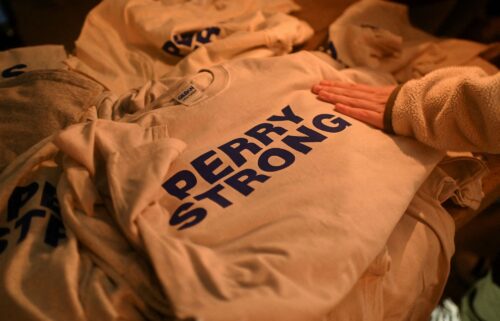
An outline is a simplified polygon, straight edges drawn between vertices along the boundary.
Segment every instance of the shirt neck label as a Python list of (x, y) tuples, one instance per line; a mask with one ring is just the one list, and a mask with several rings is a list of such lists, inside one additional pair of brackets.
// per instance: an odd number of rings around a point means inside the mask
[(194, 83), (190, 82), (186, 82), (181, 85), (179, 90), (175, 93), (174, 98), (175, 100), (181, 104), (186, 105), (191, 105), (195, 103), (203, 97), (203, 91), (198, 88)]

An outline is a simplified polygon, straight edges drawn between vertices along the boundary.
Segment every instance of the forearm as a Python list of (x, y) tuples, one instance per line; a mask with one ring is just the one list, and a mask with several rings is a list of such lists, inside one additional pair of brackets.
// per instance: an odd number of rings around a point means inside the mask
[(395, 89), (387, 103), (384, 116), (384, 127), (385, 131), (407, 136), (411, 136), (424, 143), (438, 149), (449, 150), (500, 153), (500, 72), (490, 77), (477, 68), (455, 67), (438, 70), (418, 80), (413, 80)]

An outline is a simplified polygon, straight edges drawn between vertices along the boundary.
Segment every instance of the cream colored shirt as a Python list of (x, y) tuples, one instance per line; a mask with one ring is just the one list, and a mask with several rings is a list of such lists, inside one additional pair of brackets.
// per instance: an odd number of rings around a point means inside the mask
[[(253, 0), (231, 1), (165, 1), (143, 0), (105, 0), (100, 3), (88, 14), (80, 35), (76, 42), (74, 55), (65, 62), (70, 68), (89, 75), (117, 94), (122, 94), (131, 89), (142, 86), (147, 81), (157, 79), (172, 71), (179, 62), (188, 59), (179, 76), (196, 73), (199, 69), (210, 66), (219, 62), (239, 57), (256, 57), (280, 55), (290, 52), (293, 46), (303, 42), (314, 33), (312, 28), (306, 23), (286, 14), (299, 8), (292, 0), (257, 1)], [(220, 43), (208, 49), (204, 49), (209, 43)], [(190, 58), (192, 52), (197, 54)]]
[[(212, 68), (191, 78), (169, 79), (146, 86), (155, 96), (132, 114), (127, 114), (127, 99), (122, 97), (113, 107), (122, 121), (95, 120), (72, 126), (36, 146), (13, 163), (0, 177), (2, 189), (0, 196), (2, 244), (0, 275), (7, 285), (1, 288), (0, 308), (11, 320), (164, 319), (170, 317), (212, 320), (314, 320), (324, 318), (345, 299), (366, 273), (380, 274), (387, 262), (383, 254), (388, 239), (419, 187), (443, 155), (409, 138), (388, 136), (362, 123), (334, 113), (328, 104), (318, 101), (310, 92), (310, 84), (324, 78), (346, 80), (350, 79), (306, 51), (284, 57), (243, 60)], [(373, 285), (380, 290), (382, 278)], [(368, 315), (378, 315), (370, 307)]]

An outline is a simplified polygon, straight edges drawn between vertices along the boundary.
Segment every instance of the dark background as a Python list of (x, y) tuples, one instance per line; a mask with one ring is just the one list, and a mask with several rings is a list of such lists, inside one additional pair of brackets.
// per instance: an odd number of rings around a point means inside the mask
[[(72, 51), (86, 15), (94, 6), (98, 4), (100, 0), (0, 0), (0, 50), (23, 46), (28, 46), (44, 44), (63, 44), (68, 51)], [(500, 0), (394, 0), (394, 1), (408, 4), (410, 8), (410, 17), (414, 25), (434, 34), (441, 36), (465, 38), (487, 43), (500, 40)], [(346, 5), (355, 1), (347, 1), (329, 0), (327, 7), (343, 9)], [(316, 2), (320, 3), (325, 1), (297, 1), (303, 5), (311, 5)]]

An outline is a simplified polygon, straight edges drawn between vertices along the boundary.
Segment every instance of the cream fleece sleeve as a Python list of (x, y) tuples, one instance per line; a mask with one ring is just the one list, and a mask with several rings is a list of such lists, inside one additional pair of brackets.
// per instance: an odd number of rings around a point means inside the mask
[(460, 151), (470, 151), (494, 153), (500, 153), (500, 72), (489, 76), (479, 68), (473, 67), (450, 67), (437, 70), (418, 80), (412, 80), (397, 88), (387, 103), (384, 125), (386, 131), (406, 136), (411, 136), (424, 143), (438, 149)]

